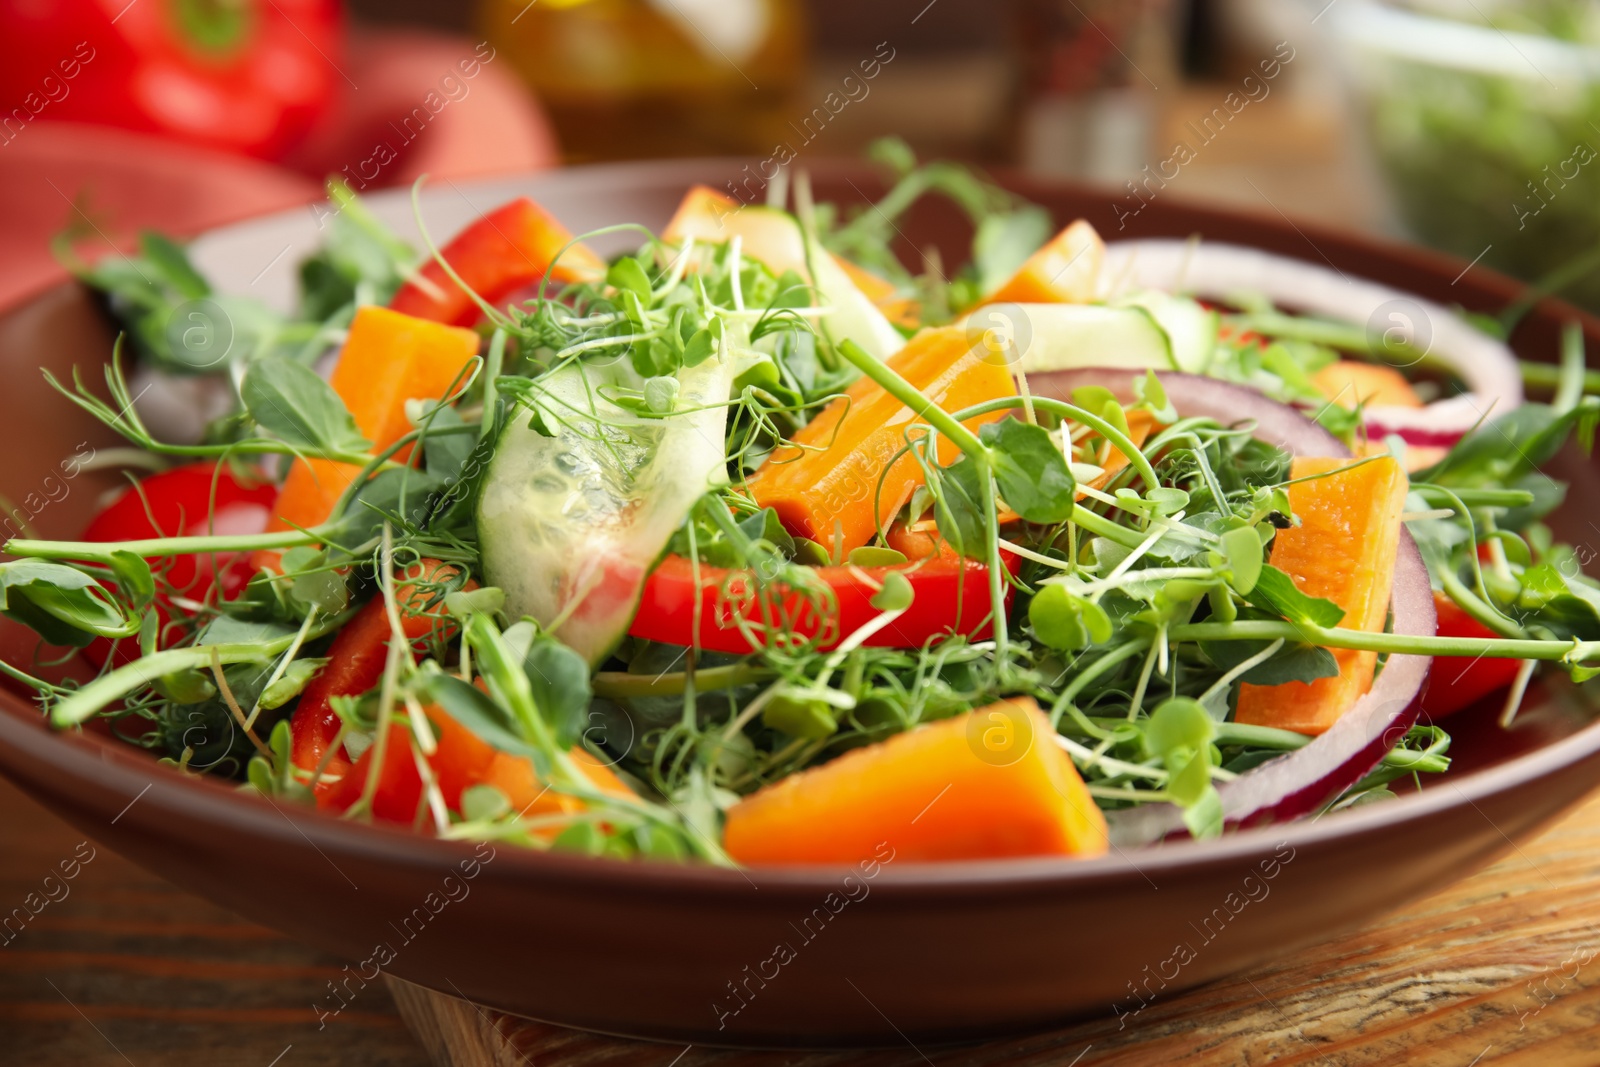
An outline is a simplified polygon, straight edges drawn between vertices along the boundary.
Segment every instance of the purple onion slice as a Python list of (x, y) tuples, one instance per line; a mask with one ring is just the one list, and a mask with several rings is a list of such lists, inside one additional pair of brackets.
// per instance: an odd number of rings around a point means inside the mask
[(1449, 308), (1394, 288), (1347, 275), (1331, 267), (1237, 245), (1173, 239), (1139, 239), (1108, 244), (1101, 277), (1118, 291), (1153, 289), (1226, 302), (1242, 292), (1262, 295), (1281, 306), (1362, 326), (1376, 341), (1388, 335), (1405, 339), (1431, 363), (1443, 366), (1467, 386), (1469, 392), (1414, 408), (1375, 405), (1362, 412), (1374, 438), (1395, 432), (1412, 444), (1449, 445), (1484, 419), (1518, 409), (1524, 397), (1518, 364), (1506, 345), (1477, 330)]

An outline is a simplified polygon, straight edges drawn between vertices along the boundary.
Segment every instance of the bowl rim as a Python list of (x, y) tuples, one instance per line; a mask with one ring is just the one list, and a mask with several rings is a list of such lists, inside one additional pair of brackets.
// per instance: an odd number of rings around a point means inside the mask
[[(1214, 841), (1177, 840), (1092, 858), (1048, 857), (885, 865), (876, 877), (893, 892), (929, 899), (979, 888), (992, 895), (1033, 895), (1067, 887), (1152, 879), (1150, 875), (1251, 863), (1278, 846), (1314, 847), (1423, 821), (1448, 808), (1478, 802), (1600, 755), (1600, 717), (1567, 736), (1496, 765), (1378, 804), (1335, 813), (1332, 819), (1304, 819), (1233, 831)], [(174, 774), (141, 749), (116, 739), (53, 731), (26, 697), (0, 688), (0, 764), (15, 763), (8, 776), (41, 783), (38, 792), (60, 793), (47, 782), (88, 781), (131, 798), (124, 814), (137, 803), (293, 848), (309, 843), (316, 851), (404, 867), (448, 868), (472, 853), (474, 842), (451, 841), (397, 827), (347, 821), (312, 807), (283, 804), (207, 777)], [(495, 862), (516, 877), (543, 878), (593, 890), (625, 892), (641, 883), (669, 896), (742, 893), (754, 887), (809, 897), (837, 888), (841, 877), (857, 869), (845, 864), (735, 868), (638, 860), (626, 863), (508, 845)], [(611, 163), (484, 178), (459, 184), (467, 191), (502, 190), (534, 179), (583, 184), (587, 175), (618, 182), (644, 169), (687, 178), (719, 167), (736, 174), (742, 157)], [(1333, 238), (1353, 239), (1397, 263), (1458, 264), (1457, 258), (1391, 240), (1297, 223), (1297, 228)], [(306, 212), (302, 205), (205, 230), (198, 241), (214, 235), (238, 236)], [(8, 318), (82, 286), (69, 280), (1, 311)], [(1195, 202), (1190, 212), (1223, 219), (1256, 219), (1249, 210)], [(821, 172), (859, 173), (867, 169), (854, 160), (825, 160), (813, 168)], [(1548, 303), (1594, 330), (1597, 320), (1546, 297), (1533, 310)], [(1520, 293), (1526, 286), (1485, 270), (1494, 289)], [(1011, 174), (1028, 191), (1070, 185)], [(410, 198), (406, 190), (386, 190), (373, 195)]]

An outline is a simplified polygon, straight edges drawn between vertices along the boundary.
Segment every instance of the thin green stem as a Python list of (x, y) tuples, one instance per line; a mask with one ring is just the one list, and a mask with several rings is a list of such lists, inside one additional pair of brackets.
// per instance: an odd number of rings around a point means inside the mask
[(1139, 547), (1147, 536), (1136, 530), (1123, 526), (1080, 505), (1075, 503), (1069, 521), (1105, 538), (1130, 549)]
[[(593, 675), (592, 686), (595, 696), (611, 699), (631, 699), (645, 697), (669, 697), (683, 694), (688, 686), (689, 672), (679, 672), (657, 675), (639, 674), (617, 671), (602, 671)], [(693, 686), (700, 693), (731, 689), (769, 681), (777, 675), (773, 670), (749, 664), (733, 664), (719, 667), (700, 668), (693, 672)]]
[[(1562, 369), (1560, 365), (1522, 361), (1518, 364), (1524, 386), (1554, 389), (1560, 385), (1562, 378)], [(1600, 394), (1600, 371), (1586, 370), (1581, 377), (1581, 386), (1583, 394)]]
[[(192, 646), (155, 652), (113, 670), (78, 689), (51, 710), (51, 722), (58, 727), (68, 727), (80, 724), (108, 705), (162, 676), (186, 669), (208, 667), (215, 661), (221, 663), (267, 663), (294, 644), (300, 635), (296, 633), (269, 640), (243, 643)], [(309, 634), (312, 640), (336, 629), (349, 617), (349, 612), (331, 617)]]
[(15, 539), (4, 544), (4, 551), (11, 555), (38, 558), (95, 561), (109, 561), (113, 552), (123, 550), (142, 557), (172, 556), (216, 552), (241, 552), (262, 549), (278, 549), (320, 543), (317, 527), (307, 531), (294, 530), (245, 535), (208, 535), (153, 538), (114, 542), (85, 542)]
[(1229, 623), (1191, 623), (1171, 627), (1170, 636), (1173, 641), (1238, 640), (1268, 640), (1307, 641), (1320, 646), (1399, 654), (1530, 659), (1555, 661), (1584, 659), (1600, 653), (1600, 642), (1572, 642), (1523, 639), (1423, 636), (1361, 631), (1343, 628), (1325, 628), (1306, 623), (1241, 620)]

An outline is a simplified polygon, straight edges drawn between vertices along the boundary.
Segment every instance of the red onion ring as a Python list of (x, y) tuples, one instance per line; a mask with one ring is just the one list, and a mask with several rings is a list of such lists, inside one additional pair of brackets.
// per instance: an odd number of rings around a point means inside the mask
[(1204, 299), (1225, 301), (1242, 292), (1257, 293), (1284, 307), (1362, 325), (1375, 332), (1401, 330), (1432, 361), (1445, 366), (1469, 388), (1467, 394), (1433, 402), (1420, 409), (1388, 406), (1368, 407), (1362, 412), (1374, 438), (1394, 431), (1413, 444), (1451, 444), (1478, 424), (1486, 413), (1503, 414), (1522, 406), (1522, 378), (1509, 348), (1473, 327), (1448, 308), (1397, 289), (1346, 275), (1333, 268), (1246, 247), (1214, 242), (1170, 239), (1139, 239), (1108, 244), (1101, 276), (1113, 290), (1149, 289), (1189, 293)]
[[(1427, 656), (1394, 654), (1389, 656), (1369, 691), (1327, 731), (1301, 748), (1278, 756), (1218, 786), (1227, 827), (1244, 828), (1297, 818), (1317, 809), (1371, 771), (1417, 721), (1417, 697), (1433, 659)], [(1208, 416), (1226, 424), (1254, 421), (1257, 438), (1303, 456), (1350, 454), (1336, 438), (1296, 411), (1243, 386), (1175, 372), (1157, 374), (1174, 405), (1183, 416)], [(1393, 633), (1408, 636), (1433, 636), (1438, 629), (1428, 569), (1408, 531), (1402, 529), (1392, 594)], [(1130, 848), (1187, 834), (1180, 807), (1160, 802), (1107, 813), (1113, 843)], [(1089, 368), (1029, 376), (1029, 387), (1035, 395), (1070, 400), (1072, 389), (1086, 385), (1105, 386), (1122, 400), (1132, 400), (1134, 374), (1118, 369)]]

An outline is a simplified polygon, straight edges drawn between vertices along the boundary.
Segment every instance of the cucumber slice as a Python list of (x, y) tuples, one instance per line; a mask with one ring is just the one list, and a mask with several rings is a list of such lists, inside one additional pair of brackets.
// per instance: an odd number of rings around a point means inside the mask
[(481, 556), (487, 581), (506, 593), (505, 611), (510, 617), (531, 616), (594, 665), (602, 661), (624, 636), (636, 610), (645, 578), (696, 501), (726, 478), (726, 403), (737, 370), (734, 356), (727, 350), (679, 373), (678, 413), (664, 418), (641, 417), (602, 398), (616, 388), (639, 389), (642, 383), (624, 357), (605, 367), (574, 362), (542, 379), (535, 410), (552, 437), (529, 427), (532, 411), (520, 407), (503, 429), (485, 476), (477, 511)]
[(1169, 339), (1174, 369), (1193, 374), (1204, 374), (1209, 367), (1216, 349), (1220, 319), (1218, 313), (1187, 297), (1151, 291), (1129, 295), (1114, 302), (1114, 306), (1143, 308), (1153, 318)]
[[(1019, 304), (994, 306), (990, 314), (999, 315), (1013, 324), (1013, 335), (1021, 350), (1020, 369), (1028, 374), (1085, 367), (1096, 367), (1173, 369), (1174, 365), (1167, 335), (1144, 308), (1081, 304)], [(973, 315), (982, 316), (984, 308)]]

